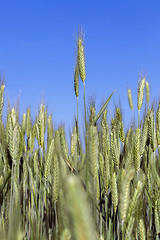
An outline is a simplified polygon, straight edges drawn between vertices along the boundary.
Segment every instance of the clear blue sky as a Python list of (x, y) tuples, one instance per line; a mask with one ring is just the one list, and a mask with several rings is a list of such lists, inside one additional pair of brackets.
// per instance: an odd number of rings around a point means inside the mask
[[(53, 119), (56, 124), (62, 123), (66, 123), (66, 131), (73, 126), (74, 116), (76, 113), (76, 98), (74, 93), (73, 74), (75, 62), (76, 37), (79, 24), (84, 29), (85, 35), (86, 71), (87, 76), (86, 81), (86, 100), (93, 94), (96, 96), (96, 104), (97, 112), (100, 108), (101, 104), (111, 93), (115, 88), (116, 90), (109, 106), (110, 111), (113, 112), (114, 102), (118, 103), (120, 98), (123, 111), (126, 116), (131, 116), (131, 111), (128, 106), (127, 95), (127, 87), (131, 88), (133, 96), (135, 110), (136, 108), (138, 74), (142, 71), (147, 74), (147, 78), (151, 87), (151, 96), (158, 99), (160, 91), (160, 1), (143, 1), (139, 0), (113, 1), (102, 0), (92, 1), (83, 0), (79, 1), (52, 1), (32, 0), (22, 1), (18, 0), (12, 1), (5, 0), (0, 2), (0, 72), (6, 72), (6, 88), (5, 95), (7, 100), (9, 96), (12, 106), (20, 93), (20, 113), (25, 112), (27, 107), (31, 107), (32, 113), (34, 117), (42, 98), (45, 97), (45, 101), (48, 106), (48, 111), (53, 114)], [(82, 116), (83, 110), (83, 85), (80, 80), (79, 110), (81, 115), (81, 123), (83, 120)]]

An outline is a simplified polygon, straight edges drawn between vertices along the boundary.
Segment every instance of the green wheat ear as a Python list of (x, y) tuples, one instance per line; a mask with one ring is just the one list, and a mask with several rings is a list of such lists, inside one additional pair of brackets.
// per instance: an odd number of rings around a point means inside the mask
[(130, 183), (133, 177), (134, 177), (135, 171), (134, 169), (129, 169), (131, 170), (126, 171), (125, 176), (121, 175), (123, 176), (121, 183), (120, 201), (120, 216), (122, 224), (123, 224), (126, 218), (128, 208), (129, 204), (130, 196)]
[(118, 205), (118, 195), (117, 184), (116, 177), (116, 173), (114, 172), (112, 176), (111, 183), (111, 188), (112, 200), (114, 207), (114, 211), (116, 214), (116, 210)]
[(87, 154), (88, 158), (89, 168), (87, 171), (89, 170), (94, 180), (97, 178), (99, 165), (98, 164), (98, 148), (99, 144), (98, 137), (97, 128), (94, 126), (90, 126), (88, 133), (88, 150)]
[(140, 219), (139, 222), (139, 232), (140, 240), (146, 240), (145, 226), (144, 223), (143, 219)]
[(159, 218), (160, 209), (158, 209), (158, 202), (156, 199), (154, 209), (155, 220), (155, 224), (157, 236), (160, 232), (160, 216)]
[[(52, 116), (50, 115), (49, 114), (47, 125), (47, 147), (49, 147), (51, 142), (53, 138), (54, 132), (52, 120)], [(48, 152), (48, 149), (47, 150)]]
[(43, 148), (44, 146), (44, 136), (46, 128), (47, 116), (47, 109), (45, 109), (45, 105), (41, 105), (40, 108), (39, 113), (36, 124), (37, 135), (37, 139), (40, 147)]
[(132, 111), (133, 111), (133, 103), (131, 91), (132, 90), (128, 89), (128, 99), (129, 105)]
[(160, 104), (159, 102), (158, 107), (156, 114), (156, 129), (157, 139), (158, 147), (160, 144)]
[(76, 65), (74, 72), (74, 88), (76, 97), (78, 98), (79, 92), (79, 69), (78, 60), (77, 58)]
[(6, 135), (7, 133), (6, 139), (7, 137), (7, 141), (9, 152), (11, 156), (12, 160), (14, 163), (14, 164), (19, 161), (21, 156), (22, 150), (22, 134), (20, 125), (18, 124), (16, 111), (15, 108), (12, 108), (12, 109), (8, 115), (6, 130), (7, 131)]
[(70, 232), (73, 239), (80, 240), (95, 240), (96, 238), (96, 234), (94, 229), (93, 218), (92, 220), (90, 209), (87, 200), (87, 196), (82, 187), (80, 182), (78, 178), (69, 176), (66, 180), (65, 183), (65, 191), (66, 206), (69, 220)]
[(78, 59), (79, 73), (82, 80), (84, 82), (86, 78), (86, 74), (85, 59), (84, 45), (83, 40), (83, 35), (82, 30), (79, 34), (78, 39)]
[(141, 158), (140, 157), (140, 128), (137, 128), (135, 134), (134, 149), (134, 162), (136, 171), (137, 173), (140, 169)]
[(157, 147), (156, 134), (156, 130), (154, 118), (154, 114), (152, 108), (149, 113), (148, 129), (149, 141), (149, 142), (151, 145), (153, 151), (155, 151)]
[(52, 167), (51, 171), (53, 175), (52, 189), (53, 199), (54, 204), (58, 199), (59, 194), (60, 178), (60, 174), (59, 163), (58, 158), (56, 154), (55, 153), (52, 159)]
[(138, 110), (140, 111), (141, 108), (143, 103), (144, 91), (145, 81), (145, 77), (144, 80), (143, 78), (139, 84), (138, 91), (138, 103), (137, 101)]
[(149, 104), (150, 96), (150, 89), (149, 84), (146, 80), (146, 98), (147, 104)]
[(31, 131), (32, 125), (31, 119), (30, 110), (28, 107), (27, 112), (27, 118), (26, 122), (27, 120), (26, 127), (26, 132), (28, 139)]
[(120, 150), (118, 145), (119, 145), (118, 143), (116, 131), (114, 126), (111, 131), (110, 138), (110, 150), (112, 158), (114, 162), (115, 166), (119, 167), (119, 160), (120, 154)]
[(77, 149), (77, 141), (78, 139), (76, 125), (73, 130), (73, 132), (71, 136), (71, 155), (75, 155), (73, 154), (76, 153)]
[(2, 115), (4, 102), (4, 95), (3, 97), (4, 93), (5, 85), (3, 84), (1, 84), (0, 89), (0, 119), (2, 119)]
[(51, 140), (53, 141), (51, 141), (47, 155), (47, 157), (45, 165), (45, 171), (44, 175), (45, 181), (47, 180), (49, 173), (50, 175), (51, 164), (53, 156), (54, 148), (54, 139)]
[(145, 117), (142, 129), (141, 139), (140, 150), (141, 148), (140, 152), (140, 156), (142, 157), (144, 153), (146, 146), (146, 144), (148, 136), (148, 117)]

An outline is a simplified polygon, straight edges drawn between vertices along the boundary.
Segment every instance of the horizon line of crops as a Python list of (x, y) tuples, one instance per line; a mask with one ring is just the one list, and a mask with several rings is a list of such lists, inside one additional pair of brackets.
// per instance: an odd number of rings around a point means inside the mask
[[(139, 81), (137, 99), (138, 122), (131, 126), (124, 132), (122, 111), (116, 105), (114, 115), (109, 121), (107, 115), (107, 106), (114, 92), (109, 97), (96, 115), (95, 102), (90, 103), (89, 109), (86, 109), (85, 91), (86, 71), (85, 58), (84, 39), (81, 29), (77, 39), (77, 55), (74, 73), (74, 88), (77, 101), (77, 114), (69, 145), (66, 140), (65, 130), (62, 125), (55, 129), (53, 125), (52, 116), (48, 114), (46, 106), (41, 104), (34, 122), (32, 121), (29, 107), (23, 115), (22, 121), (19, 120), (19, 112), (16, 107), (8, 108), (6, 125), (2, 121), (2, 115), (4, 98), (3, 97), (5, 87), (4, 79), (1, 79), (0, 90), (0, 239), (20, 239), (89, 240), (101, 240), (120, 239), (124, 240), (135, 239), (160, 239), (160, 110), (160, 104), (149, 107), (150, 97), (150, 88), (145, 76)], [(79, 80), (82, 80), (84, 89), (83, 93), (85, 120), (85, 131), (84, 140), (80, 136), (78, 117)], [(135, 110), (133, 104), (131, 90), (128, 88), (128, 99), (131, 111)], [(143, 104), (146, 91), (146, 106), (143, 116), (140, 112)], [(82, 141), (85, 142), (85, 149), (82, 148)], [(37, 140), (38, 146), (34, 144)], [(89, 117), (86, 111), (89, 110)]]

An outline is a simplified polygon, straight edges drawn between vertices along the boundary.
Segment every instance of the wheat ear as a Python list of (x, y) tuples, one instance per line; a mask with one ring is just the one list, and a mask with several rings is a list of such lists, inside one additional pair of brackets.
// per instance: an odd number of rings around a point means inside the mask
[(129, 105), (132, 111), (133, 111), (133, 103), (131, 91), (132, 90), (128, 89), (128, 99)]

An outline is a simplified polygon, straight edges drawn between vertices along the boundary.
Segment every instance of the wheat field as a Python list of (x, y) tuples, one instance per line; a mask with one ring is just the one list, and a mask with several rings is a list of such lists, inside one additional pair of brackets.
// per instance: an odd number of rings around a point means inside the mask
[[(109, 240), (160, 239), (160, 103), (150, 105), (150, 88), (145, 75), (138, 84), (137, 99), (137, 106), (133, 106), (131, 89), (128, 89), (128, 100), (130, 107), (130, 111), (138, 112), (138, 122), (131, 125), (125, 132), (121, 107), (115, 107), (114, 115), (109, 121), (107, 115), (107, 106), (112, 99), (113, 91), (97, 114), (95, 104), (91, 103), (88, 110), (86, 106), (85, 91), (86, 73), (84, 39), (82, 32), (79, 32), (77, 40), (77, 55), (74, 73), (74, 88), (77, 101), (77, 113), (69, 144), (66, 140), (66, 133), (64, 127), (60, 125), (56, 130), (53, 126), (52, 116), (48, 114), (45, 104), (41, 104), (34, 122), (31, 118), (31, 112), (29, 108), (25, 111), (21, 122), (17, 107), (8, 107), (6, 123), (2, 121), (5, 85), (3, 77), (1, 78), (0, 91), (0, 239), (51, 240)], [(82, 80), (84, 90), (83, 94), (84, 104), (84, 122), (85, 134), (81, 137), (78, 118), (78, 101), (80, 82)], [(146, 106), (142, 114), (142, 104)]]

